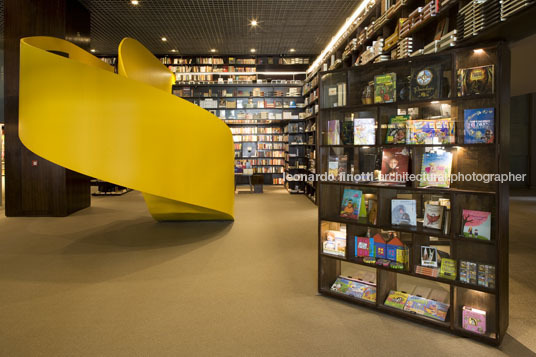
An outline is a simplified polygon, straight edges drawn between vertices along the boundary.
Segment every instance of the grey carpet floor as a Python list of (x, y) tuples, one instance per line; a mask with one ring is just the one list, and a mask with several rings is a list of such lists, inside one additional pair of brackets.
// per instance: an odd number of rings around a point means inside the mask
[(236, 200), (236, 221), (232, 223), (156, 223), (148, 215), (141, 195), (135, 191), (120, 197), (93, 198), (92, 207), (65, 218), (5, 218), (0, 211), (0, 356), (109, 356), (246, 355), (347, 356), (421, 355), (425, 351), (438, 356), (462, 355), (481, 356), (509, 355), (516, 356), (532, 355), (536, 348), (536, 241), (533, 233), (536, 216), (536, 200), (519, 197), (512, 200), (511, 237), (511, 319), (509, 333), (499, 349), (367, 309), (317, 295), (317, 208), (305, 197), (274, 188), (261, 195), (239, 194)]

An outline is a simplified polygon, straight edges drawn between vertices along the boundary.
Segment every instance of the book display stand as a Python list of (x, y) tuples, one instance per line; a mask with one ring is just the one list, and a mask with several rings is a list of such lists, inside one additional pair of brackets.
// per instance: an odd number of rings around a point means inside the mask
[(320, 293), (430, 325), (491, 344), (500, 344), (508, 326), (508, 182), (497, 181), (499, 174), (508, 174), (510, 54), (504, 43), (493, 43), (485, 46), (457, 48), (437, 53), (319, 73), (320, 109), (317, 119), (318, 171), (330, 175), (330, 180), (318, 182), (319, 228), (319, 264), (318, 287)]

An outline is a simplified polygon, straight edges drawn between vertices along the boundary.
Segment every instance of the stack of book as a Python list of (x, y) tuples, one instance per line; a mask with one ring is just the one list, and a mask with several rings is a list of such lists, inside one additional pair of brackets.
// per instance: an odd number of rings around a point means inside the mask
[(501, 13), (500, 3), (496, 1), (487, 1), (473, 0), (459, 10), (457, 17), (457, 32), (459, 37), (463, 39), (478, 35), (482, 31), (499, 22)]
[(413, 52), (413, 38), (411, 37), (407, 37), (398, 42), (396, 53), (396, 57), (397, 59), (409, 57)]
[(516, 13), (534, 4), (534, 0), (502, 0), (501, 3), (501, 20), (506, 20), (511, 16)]

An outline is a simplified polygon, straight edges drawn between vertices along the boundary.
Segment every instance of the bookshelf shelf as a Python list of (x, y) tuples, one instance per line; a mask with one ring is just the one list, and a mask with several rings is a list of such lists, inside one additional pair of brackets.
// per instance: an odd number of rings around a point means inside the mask
[[(508, 182), (479, 180), (453, 180), (446, 184), (413, 182), (394, 184), (377, 181), (352, 182), (329, 180), (316, 182), (319, 210), (318, 243), (319, 255), (318, 290), (321, 294), (372, 308), (385, 313), (443, 329), (452, 333), (496, 345), (500, 345), (508, 326)], [(506, 44), (499, 42), (480, 46), (485, 54), (479, 57), (476, 47), (456, 48), (433, 54), (319, 72), (319, 112), (316, 117), (317, 174), (371, 174), (377, 180), (380, 172), (384, 174), (390, 170), (411, 175), (423, 174), (441, 167), (442, 175), (500, 175), (508, 173), (510, 56)], [(367, 303), (337, 291), (344, 271), (358, 269), (373, 272), (375, 277), (376, 304)], [(438, 69), (438, 81), (424, 89), (413, 79), (423, 69)], [(491, 113), (486, 118), (485, 137), (477, 136), (467, 123), (474, 114)], [(389, 89), (375, 79), (395, 73), (397, 79), (407, 78), (407, 84)], [(441, 314), (431, 314), (407, 305), (405, 301), (420, 301), (431, 306), (441, 306)], [(475, 69), (486, 72), (486, 84), (477, 90), (467, 73)], [(363, 104), (372, 90), (372, 98), (382, 89), (382, 97), (394, 98), (392, 103)], [(427, 100), (401, 100), (404, 88), (409, 93), (423, 89)], [(471, 332), (466, 319), (479, 313), (481, 334)], [(430, 142), (445, 142), (445, 144), (411, 144), (414, 135), (426, 135)], [(386, 301), (394, 301), (397, 293), (405, 297), (400, 308), (385, 305)], [(423, 126), (414, 132), (410, 130), (416, 123), (430, 123), (430, 131)], [(415, 32), (422, 31), (439, 17), (423, 23)], [(398, 144), (388, 143), (396, 136), (403, 134)], [(449, 17), (454, 6), (442, 8)], [(432, 160), (443, 155), (449, 159), (442, 162)], [(403, 122), (402, 126), (392, 125), (394, 118)], [(375, 144), (352, 145), (353, 142), (375, 142)], [(473, 214), (482, 214), (482, 221), (475, 221)], [(414, 5), (414, 0), (405, 4), (408, 8)], [(401, 7), (400, 15), (409, 11)], [(333, 255), (334, 249), (344, 255)], [(402, 131), (387, 131), (403, 127)], [(348, 218), (349, 208), (354, 218)], [(471, 140), (481, 141), (472, 145)], [(396, 224), (405, 220), (408, 224)]]

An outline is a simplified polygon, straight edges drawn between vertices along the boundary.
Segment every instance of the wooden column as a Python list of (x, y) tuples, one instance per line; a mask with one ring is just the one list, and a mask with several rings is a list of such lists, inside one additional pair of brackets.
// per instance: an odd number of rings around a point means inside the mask
[(5, 76), (5, 143), (6, 187), (5, 210), (6, 216), (65, 216), (90, 205), (90, 193), (89, 178), (54, 164), (40, 157), (23, 146), (18, 135), (19, 55), (21, 37), (42, 35), (66, 38), (89, 50), (89, 38), (90, 20), (89, 11), (74, 0), (6, 0), (4, 4), (5, 27), (4, 32), (5, 47), (4, 52)]

